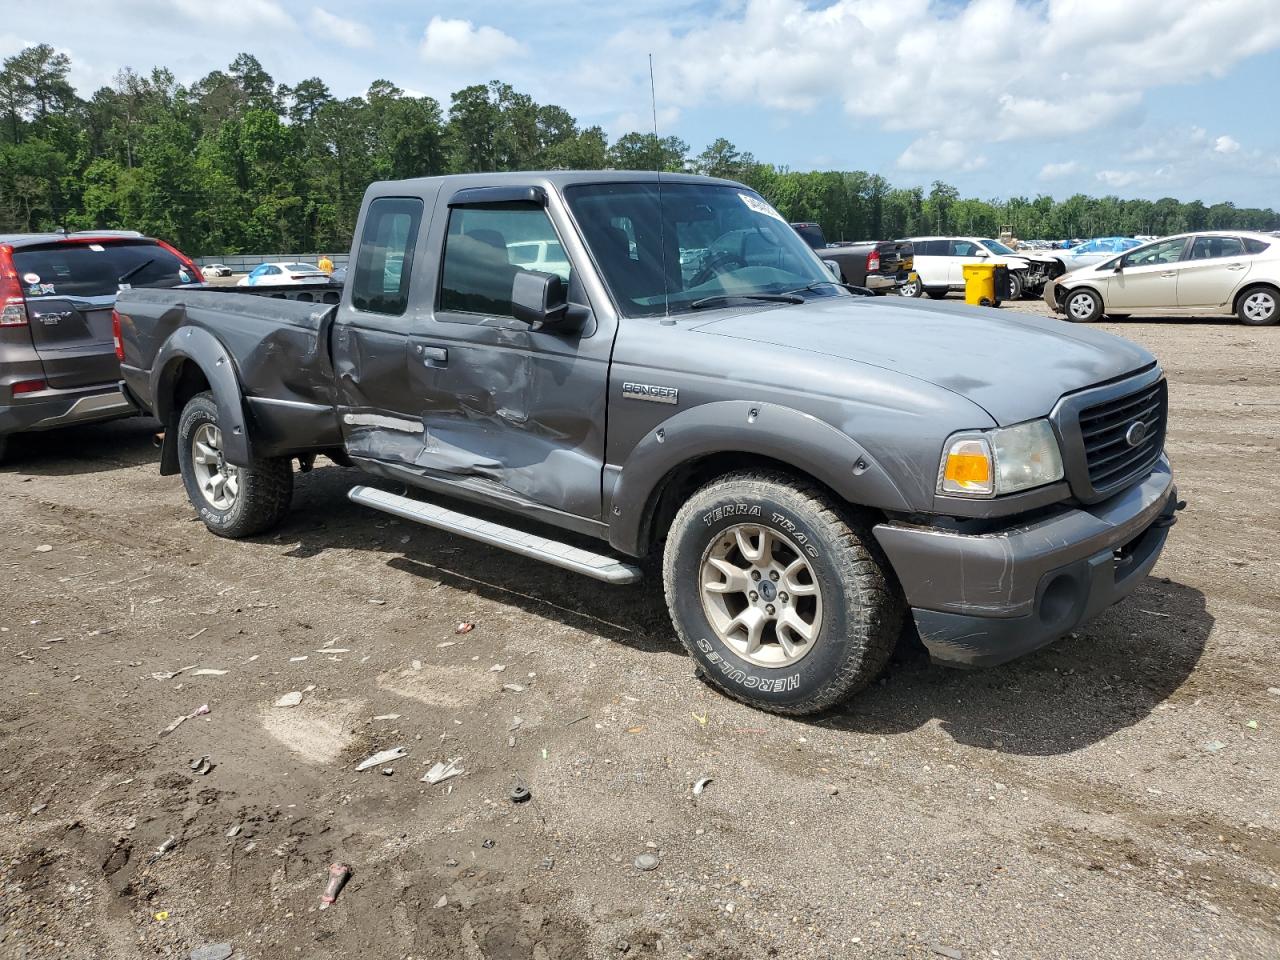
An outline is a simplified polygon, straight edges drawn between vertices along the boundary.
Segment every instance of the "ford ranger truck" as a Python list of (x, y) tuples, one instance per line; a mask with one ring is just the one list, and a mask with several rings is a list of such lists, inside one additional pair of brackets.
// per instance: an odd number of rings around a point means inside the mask
[[(958, 665), (996, 664), (1047, 644), (1129, 594), (1155, 565), (1180, 504), (1164, 449), (1167, 414), (1166, 376), (1146, 349), (1096, 330), (968, 307), (861, 295), (833, 278), (820, 259), (761, 196), (739, 183), (693, 176), (614, 171), (465, 175), (376, 183), (365, 192), (345, 285), (332, 306), (304, 289), (286, 301), (228, 289), (123, 291), (117, 303), (125, 394), (165, 423), (160, 472), (180, 475), (194, 508), (214, 535), (252, 538), (287, 516), (296, 460), (305, 470), (322, 454), (369, 475), (348, 494), (357, 503), (618, 585), (639, 580), (645, 557), (658, 558), (672, 623), (704, 678), (729, 695), (766, 710), (802, 715), (831, 707), (878, 676), (909, 618), (936, 661)], [(555, 269), (526, 269), (517, 251), (534, 242), (557, 246)]]

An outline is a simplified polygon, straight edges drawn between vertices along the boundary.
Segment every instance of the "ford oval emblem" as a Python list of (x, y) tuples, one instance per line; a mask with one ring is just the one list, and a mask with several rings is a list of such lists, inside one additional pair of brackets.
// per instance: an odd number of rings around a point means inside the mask
[(1129, 447), (1133, 448), (1138, 446), (1146, 439), (1148, 432), (1148, 428), (1145, 422), (1141, 421), (1135, 421), (1128, 426), (1125, 435), (1125, 439)]

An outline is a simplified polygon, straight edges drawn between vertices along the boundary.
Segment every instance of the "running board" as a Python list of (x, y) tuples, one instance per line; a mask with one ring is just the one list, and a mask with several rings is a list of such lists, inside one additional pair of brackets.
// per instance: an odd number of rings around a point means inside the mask
[(628, 584), (636, 582), (642, 577), (640, 567), (611, 556), (597, 553), (445, 508), (436, 504), (399, 495), (376, 488), (361, 485), (352, 488), (347, 495), (353, 502), (409, 520), (466, 537), (612, 584)]

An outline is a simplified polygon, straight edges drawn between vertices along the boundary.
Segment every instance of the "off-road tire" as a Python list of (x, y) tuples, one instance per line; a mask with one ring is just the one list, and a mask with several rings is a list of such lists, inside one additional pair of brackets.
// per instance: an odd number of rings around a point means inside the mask
[[(1267, 286), (1255, 285), (1244, 290), (1237, 298), (1235, 306), (1236, 316), (1243, 324), (1253, 326), (1264, 326), (1276, 324), (1280, 319), (1280, 296), (1274, 288)], [(1262, 312), (1246, 310), (1246, 304), (1251, 303), (1251, 298), (1253, 303), (1261, 302), (1264, 306)], [(1265, 312), (1265, 305), (1269, 297), (1270, 311)]]
[(943, 300), (948, 296), (949, 290), (946, 288), (928, 288), (924, 291), (931, 299), (938, 300)]
[(195, 475), (192, 451), (192, 438), (198, 428), (205, 424), (218, 425), (217, 405), (211, 393), (205, 392), (193, 397), (184, 408), (179, 418), (177, 442), (180, 470), (190, 501), (210, 532), (222, 537), (238, 539), (262, 533), (277, 525), (288, 513), (292, 496), (293, 478), (291, 459), (285, 458), (258, 459), (248, 466), (239, 468), (239, 491), (233, 503), (225, 510), (217, 509), (206, 500), (200, 489)]
[[(890, 657), (902, 627), (903, 605), (887, 561), (869, 530), (816, 484), (771, 471), (745, 471), (718, 478), (696, 491), (678, 512), (668, 533), (663, 559), (663, 578), (668, 608), (680, 639), (711, 686), (753, 707), (780, 714), (803, 715), (827, 710), (866, 686), (880, 674)], [(706, 614), (702, 600), (701, 570), (704, 557), (721, 536), (740, 523), (764, 527), (803, 545), (822, 599), (822, 621), (809, 652), (787, 667), (759, 666), (741, 657), (721, 639)]]
[[(1103, 303), (1101, 297), (1094, 291), (1088, 288), (1081, 287), (1067, 291), (1061, 298), (1062, 309), (1065, 319), (1071, 322), (1084, 323), (1093, 322), (1101, 318), (1103, 314)], [(1092, 303), (1091, 309), (1087, 312), (1082, 309), (1073, 312), (1073, 299), (1087, 297), (1091, 299)]]

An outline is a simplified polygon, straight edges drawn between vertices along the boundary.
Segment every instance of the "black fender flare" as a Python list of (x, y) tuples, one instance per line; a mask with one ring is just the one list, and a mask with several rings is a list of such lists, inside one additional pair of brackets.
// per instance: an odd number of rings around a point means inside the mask
[(177, 473), (177, 420), (182, 411), (174, 406), (174, 393), (177, 375), (184, 362), (195, 363), (209, 384), (218, 408), (219, 421), (223, 434), (223, 454), (231, 465), (246, 467), (252, 464), (252, 448), (243, 396), (233, 361), (225, 346), (212, 334), (203, 328), (187, 326), (176, 331), (161, 347), (152, 366), (150, 394), (155, 404), (154, 414), (166, 427), (161, 457), (162, 473)]
[(911, 505), (881, 464), (853, 439), (825, 421), (787, 406), (733, 399), (703, 404), (679, 413), (653, 428), (633, 449), (615, 475), (612, 491), (606, 489), (610, 544), (626, 554), (641, 555), (653, 499), (667, 476), (680, 466), (708, 455), (731, 453), (756, 455), (785, 463), (819, 481), (851, 504), (887, 510), (911, 511)]

